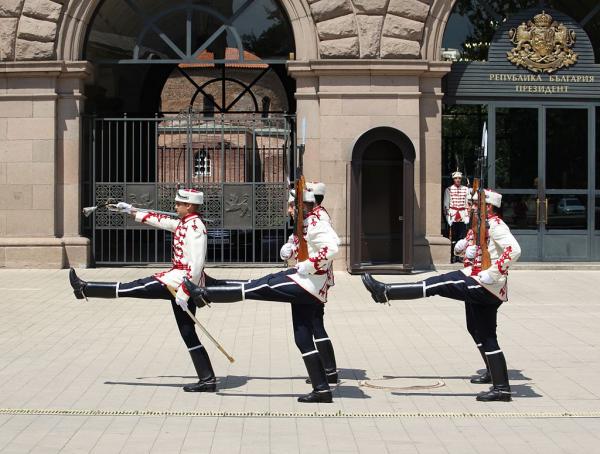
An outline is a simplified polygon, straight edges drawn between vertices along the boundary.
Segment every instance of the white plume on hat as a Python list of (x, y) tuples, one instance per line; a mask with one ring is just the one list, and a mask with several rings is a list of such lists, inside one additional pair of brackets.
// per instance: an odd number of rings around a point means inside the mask
[(502, 195), (496, 192), (486, 188), (485, 193), (486, 199), (486, 203), (490, 204), (498, 208), (500, 208), (501, 207)]
[(453, 179), (456, 178), (462, 178), (463, 176), (463, 175), (460, 171), (456, 171), (452, 173), (452, 177)]
[(325, 196), (326, 189), (326, 185), (324, 183), (320, 182), (310, 182), (306, 183), (307, 188), (311, 191), (316, 195)]
[(195, 189), (187, 188), (189, 189), (178, 189), (176, 194), (175, 201), (180, 202), (199, 205), (203, 204), (203, 192)]

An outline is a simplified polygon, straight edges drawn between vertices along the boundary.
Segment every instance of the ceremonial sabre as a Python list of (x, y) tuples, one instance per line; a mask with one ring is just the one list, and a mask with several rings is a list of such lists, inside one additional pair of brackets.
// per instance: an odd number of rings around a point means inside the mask
[[(220, 344), (208, 331), (199, 321), (190, 310), (186, 307), (185, 311), (188, 315), (200, 329), (226, 357), (230, 363), (234, 363), (235, 359), (230, 355), (227, 352)], [(169, 292), (176, 298), (176, 292), (171, 286), (166, 286)]]
[[(116, 204), (112, 200), (105, 203), (94, 206), (84, 207), (82, 211), (84, 216), (88, 217), (94, 212), (100, 208), (104, 208), (105, 207), (111, 211), (121, 212), (117, 207), (116, 209)], [(147, 212), (151, 212), (165, 215), (173, 217), (178, 217), (177, 213), (165, 211), (140, 208), (133, 206), (138, 211)]]

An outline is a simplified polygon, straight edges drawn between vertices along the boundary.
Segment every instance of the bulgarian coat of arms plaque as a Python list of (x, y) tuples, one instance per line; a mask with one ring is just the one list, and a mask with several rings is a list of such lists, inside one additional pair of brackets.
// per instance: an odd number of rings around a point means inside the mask
[(508, 60), (517, 66), (521, 66), (535, 73), (545, 72), (550, 74), (561, 68), (566, 68), (576, 63), (578, 55), (573, 51), (572, 47), (575, 43), (576, 37), (575, 32), (566, 28), (563, 24), (555, 21), (549, 14), (543, 12), (534, 16), (533, 21), (522, 22), (518, 27), (509, 30), (509, 38), (515, 46), (507, 55)]

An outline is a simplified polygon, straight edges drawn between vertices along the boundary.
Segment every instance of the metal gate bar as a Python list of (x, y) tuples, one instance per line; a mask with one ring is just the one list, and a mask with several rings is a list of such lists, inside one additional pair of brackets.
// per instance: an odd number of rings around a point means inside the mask
[[(256, 263), (273, 264), (279, 262), (278, 250), (287, 237), (288, 227), (286, 211), (288, 171), (294, 158), (292, 127), (294, 117), (280, 114), (263, 117), (259, 114), (219, 114), (207, 117), (200, 113), (189, 111), (180, 114), (150, 118), (90, 118), (91, 142), (89, 169), (93, 205), (112, 200), (129, 202), (139, 207), (173, 211), (175, 193), (178, 185), (196, 187), (204, 192), (205, 200), (202, 211), (209, 234), (207, 260), (211, 263)], [(94, 257), (97, 265), (165, 263), (171, 261), (171, 234), (135, 222), (120, 214), (100, 208), (94, 215), (91, 227)]]

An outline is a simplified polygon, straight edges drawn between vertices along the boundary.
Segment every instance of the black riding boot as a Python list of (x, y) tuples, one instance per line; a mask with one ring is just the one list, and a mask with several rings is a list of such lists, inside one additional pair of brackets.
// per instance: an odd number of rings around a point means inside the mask
[(242, 301), (243, 299), (242, 285), (211, 286), (205, 287), (201, 287), (194, 284), (186, 278), (184, 278), (183, 284), (189, 292), (196, 306), (203, 307), (208, 303), (228, 303)]
[(187, 385), (182, 388), (186, 392), (216, 392), (216, 380), (210, 359), (204, 347), (200, 345), (200, 347), (190, 351), (190, 355), (199, 379), (198, 383)]
[(487, 357), (484, 350), (482, 346), (478, 346), (478, 350), (479, 350), (485, 365), (486, 369), (483, 373), (475, 377), (471, 378), (470, 382), (474, 384), (487, 384), (492, 382), (491, 376), (488, 365), (487, 361)]
[[(328, 383), (333, 384), (338, 383), (338, 376), (335, 355), (332, 343), (330, 339), (324, 339), (322, 340), (315, 341), (315, 345), (318, 351), (322, 361), (325, 371)], [(311, 383), (310, 377), (306, 381), (306, 383)]]
[(477, 401), (505, 401), (507, 402), (512, 400), (505, 357), (502, 352), (491, 355), (487, 355), (487, 359), (492, 380), (493, 386), (489, 391), (482, 393), (477, 396)]
[(369, 273), (366, 273), (361, 276), (363, 283), (375, 301), (379, 303), (385, 303), (391, 300), (403, 300), (418, 299), (424, 297), (423, 282), (400, 284), (385, 284), (374, 279)]
[(310, 403), (332, 403), (332, 396), (320, 355), (321, 354), (314, 353), (303, 357), (308, 373), (310, 380), (313, 385), (313, 389), (311, 393), (299, 397), (297, 402)]
[(75, 270), (71, 267), (69, 274), (69, 278), (74, 294), (77, 299), (87, 299), (88, 297), (105, 298), (117, 298), (117, 283), (101, 282), (88, 282), (84, 281), (77, 276)]

